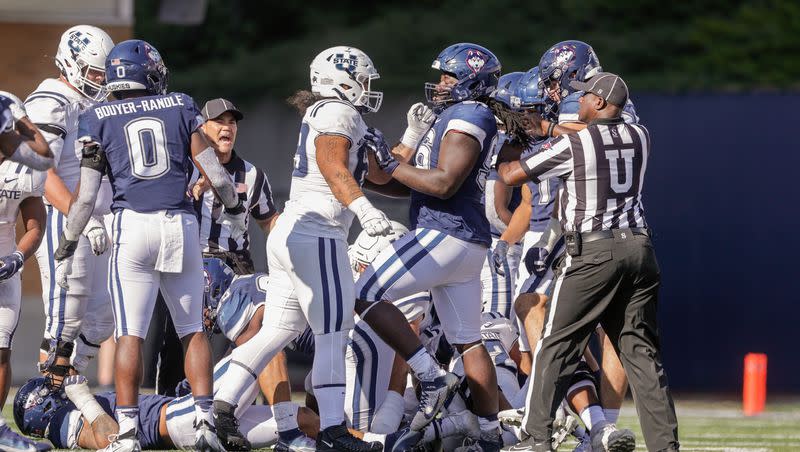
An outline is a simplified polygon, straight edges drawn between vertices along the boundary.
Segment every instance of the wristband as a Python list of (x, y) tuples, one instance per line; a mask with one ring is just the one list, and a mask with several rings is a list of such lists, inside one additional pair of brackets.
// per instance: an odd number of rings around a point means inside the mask
[(413, 130), (410, 127), (405, 130), (401, 139), (401, 144), (415, 151), (419, 144), (422, 139), (422, 135), (418, 132)]
[(224, 210), (226, 214), (233, 215), (237, 215), (243, 213), (245, 210), (244, 206), (243, 201), (239, 198), (236, 206), (232, 208), (225, 208)]
[(360, 216), (363, 211), (367, 209), (372, 207), (371, 203), (366, 197), (362, 195), (351, 202), (347, 207), (350, 211), (354, 213), (355, 215)]

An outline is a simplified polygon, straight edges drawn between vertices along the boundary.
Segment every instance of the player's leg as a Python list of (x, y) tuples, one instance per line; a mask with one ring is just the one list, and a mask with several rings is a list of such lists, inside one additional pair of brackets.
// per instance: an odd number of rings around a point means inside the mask
[(59, 238), (67, 218), (52, 207), (47, 206), (48, 220), (45, 236), (36, 254), (39, 263), (46, 320), (44, 338), (40, 351), (40, 362), (54, 379), (54, 383), (59, 384), (65, 375), (70, 371), (69, 367), (74, 348), (74, 342), (79, 334), (81, 323), (86, 313), (88, 300), (92, 292), (93, 281), (97, 272), (97, 263), (87, 239), (83, 236), (79, 237), (77, 248), (74, 255), (72, 270), (68, 278), (69, 289), (64, 289), (55, 283), (55, 264), (52, 256), (58, 245)]
[(630, 383), (645, 440), (648, 450), (677, 450), (679, 446), (677, 433), (678, 424), (666, 374), (661, 361), (657, 317), (658, 295), (660, 284), (660, 273), (652, 248), (634, 244), (642, 249), (634, 251), (624, 260), (628, 270), (638, 275), (635, 285), (628, 293), (619, 293), (613, 302), (612, 307), (603, 317), (602, 325), (612, 344), (616, 347)]
[[(476, 296), (479, 289), (474, 279), (432, 288), (432, 297), (447, 339), (460, 353), (463, 361), (465, 374), (473, 403), (472, 411), (478, 416), (481, 433), (479, 444), (485, 450), (497, 450), (501, 445), (499, 422), (497, 416), (499, 409), (499, 397), (497, 379), (494, 364), (481, 339), (480, 328), (482, 323), (480, 314), (479, 301)], [(469, 266), (470, 253), (464, 253), (462, 258), (465, 265), (457, 274), (469, 275), (471, 270)]]
[(72, 364), (77, 373), (83, 373), (91, 360), (99, 353), (101, 344), (114, 333), (114, 321), (110, 295), (108, 289), (108, 270), (110, 251), (102, 255), (93, 257), (94, 265), (94, 275), (91, 281), (93, 285), (87, 298), (86, 309), (84, 316), (80, 324), (80, 331), (74, 341), (75, 349), (72, 359)]
[(359, 321), (351, 333), (347, 348), (346, 357), (347, 391), (345, 405), (345, 413), (351, 427), (356, 430), (378, 433), (390, 433), (396, 431), (402, 418), (403, 399), (400, 393), (390, 390), (389, 386), (393, 368), (395, 353), (365, 322)]
[[(270, 234), (267, 241), (267, 254), (270, 271), (262, 327), (256, 335), (235, 349), (231, 354), (231, 366), (220, 378), (215, 379), (215, 407), (218, 417), (217, 432), (229, 450), (233, 448), (243, 449), (247, 445), (246, 438), (238, 430), (236, 416), (240, 416), (246, 409), (247, 405), (239, 403), (248, 388), (254, 386), (258, 374), (276, 354), (303, 331), (307, 324), (299, 305), (292, 281), (285, 268), (292, 268), (286, 241), (287, 230), (279, 225)], [(287, 434), (286, 441), (292, 442), (291, 433), (297, 429), (296, 412), (291, 405), (278, 403), (274, 407), (279, 430)]]
[(597, 333), (601, 341), (602, 347), (600, 382), (600, 395), (606, 419), (612, 423), (616, 423), (620, 410), (628, 389), (628, 380), (621, 362), (613, 345), (610, 340), (601, 327), (598, 326)]
[(117, 340), (114, 377), (117, 402), (115, 413), (119, 427), (120, 434), (114, 445), (122, 444), (125, 451), (139, 447), (136, 436), (139, 420), (138, 395), (142, 376), (142, 343), (148, 329), (159, 284), (159, 278), (153, 268), (159, 243), (153, 240), (153, 231), (159, 231), (159, 223), (153, 217), (128, 210), (116, 212), (112, 227), (112, 252), (110, 259), (108, 287), (111, 297), (115, 323), (115, 336)]
[[(356, 295), (358, 299), (356, 310), (364, 321), (389, 345), (408, 362), (411, 369), (420, 381), (423, 390), (418, 413), (412, 422), (412, 429), (419, 430), (434, 417), (457, 382), (457, 377), (442, 370), (439, 364), (423, 346), (418, 335), (409, 327), (406, 318), (396, 306), (381, 301), (395, 301), (438, 285), (458, 269), (457, 255), (449, 252), (446, 242), (457, 240), (441, 232), (424, 228), (420, 228), (405, 234), (382, 251), (360, 276), (356, 284)], [(471, 277), (478, 281), (480, 266)], [(485, 249), (481, 249), (481, 265), (485, 255)]]
[[(214, 430), (213, 403), (213, 383), (211, 349), (208, 339), (203, 330), (203, 265), (200, 249), (198, 224), (194, 216), (184, 213), (170, 215), (157, 215), (163, 223), (161, 241), (178, 239), (182, 237), (182, 263), (180, 272), (158, 272), (162, 294), (170, 313), (175, 329), (184, 349), (184, 371), (191, 387), (194, 402), (196, 437), (195, 448), (201, 451), (223, 450)], [(159, 252), (164, 253), (163, 244)]]

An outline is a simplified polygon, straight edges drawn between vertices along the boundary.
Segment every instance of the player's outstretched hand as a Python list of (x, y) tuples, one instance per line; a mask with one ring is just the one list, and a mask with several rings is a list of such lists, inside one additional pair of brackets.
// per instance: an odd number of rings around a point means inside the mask
[(547, 270), (547, 263), (546, 263), (549, 253), (546, 248), (532, 247), (526, 253), (524, 260), (525, 266), (529, 273), (539, 276), (544, 275)]
[(247, 230), (246, 218), (248, 213), (243, 207), (239, 208), (241, 205), (241, 201), (239, 206), (235, 209), (225, 209), (220, 217), (219, 223), (229, 228), (231, 232), (231, 238), (237, 240), (242, 237)]
[(504, 240), (499, 240), (492, 251), (491, 256), (492, 260), (490, 268), (491, 272), (496, 275), (505, 276), (506, 272), (505, 270), (508, 266), (507, 256), (508, 250), (508, 243)]
[(415, 150), (436, 119), (436, 114), (426, 105), (422, 103), (416, 103), (409, 108), (407, 115), (407, 127), (401, 140), (402, 144), (410, 148)]
[(89, 241), (93, 253), (98, 256), (103, 254), (108, 249), (108, 238), (104, 224), (101, 221), (94, 217), (90, 217), (88, 222), (82, 233)]
[(377, 164), (385, 173), (390, 175), (395, 171), (399, 164), (392, 154), (388, 144), (380, 130), (373, 128), (368, 128), (368, 132), (364, 137), (366, 146), (374, 153)]
[(352, 201), (348, 207), (358, 218), (362, 228), (366, 231), (369, 236), (385, 236), (389, 234), (392, 229), (390, 221), (382, 211), (374, 207), (365, 196), (361, 196)]
[(20, 251), (15, 251), (14, 253), (0, 258), (0, 282), (11, 278), (23, 267), (24, 257)]

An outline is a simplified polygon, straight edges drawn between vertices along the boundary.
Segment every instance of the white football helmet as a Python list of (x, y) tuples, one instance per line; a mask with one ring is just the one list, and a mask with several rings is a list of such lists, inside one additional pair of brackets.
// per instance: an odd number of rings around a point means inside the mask
[(68, 82), (86, 97), (96, 101), (106, 98), (105, 82), (97, 83), (89, 77), (90, 71), (96, 75), (101, 74), (105, 80), (105, 60), (114, 45), (113, 41), (107, 33), (99, 28), (87, 25), (77, 25), (67, 30), (61, 37), (55, 59), (56, 64)]
[(324, 97), (337, 97), (359, 107), (368, 112), (377, 112), (382, 104), (383, 92), (371, 91), (371, 81), (380, 77), (371, 59), (362, 51), (354, 47), (336, 46), (323, 51), (315, 57), (310, 66), (310, 77), (312, 92)]
[(390, 221), (392, 229), (390, 233), (386, 236), (369, 236), (366, 231), (362, 231), (354, 242), (348, 249), (348, 254), (354, 271), (359, 272), (359, 265), (369, 265), (383, 249), (387, 247), (393, 242), (409, 231), (404, 225), (396, 221)]

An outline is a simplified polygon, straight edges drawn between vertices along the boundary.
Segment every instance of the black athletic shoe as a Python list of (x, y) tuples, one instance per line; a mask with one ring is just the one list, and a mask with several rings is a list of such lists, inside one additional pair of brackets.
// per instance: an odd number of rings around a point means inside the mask
[(529, 451), (532, 452), (549, 452), (553, 451), (550, 440), (540, 441), (535, 440), (532, 436), (514, 445), (505, 446), (500, 450), (503, 452)]
[(217, 436), (225, 450), (230, 451), (249, 451), (252, 447), (250, 443), (247, 439), (239, 430), (239, 422), (234, 413), (237, 406), (223, 401), (214, 401), (214, 420)]
[(319, 433), (316, 442), (316, 451), (328, 451), (332, 452), (336, 451), (347, 452), (381, 452), (384, 446), (378, 442), (372, 442), (368, 443), (353, 436), (348, 430), (344, 422), (340, 425), (328, 427)]

